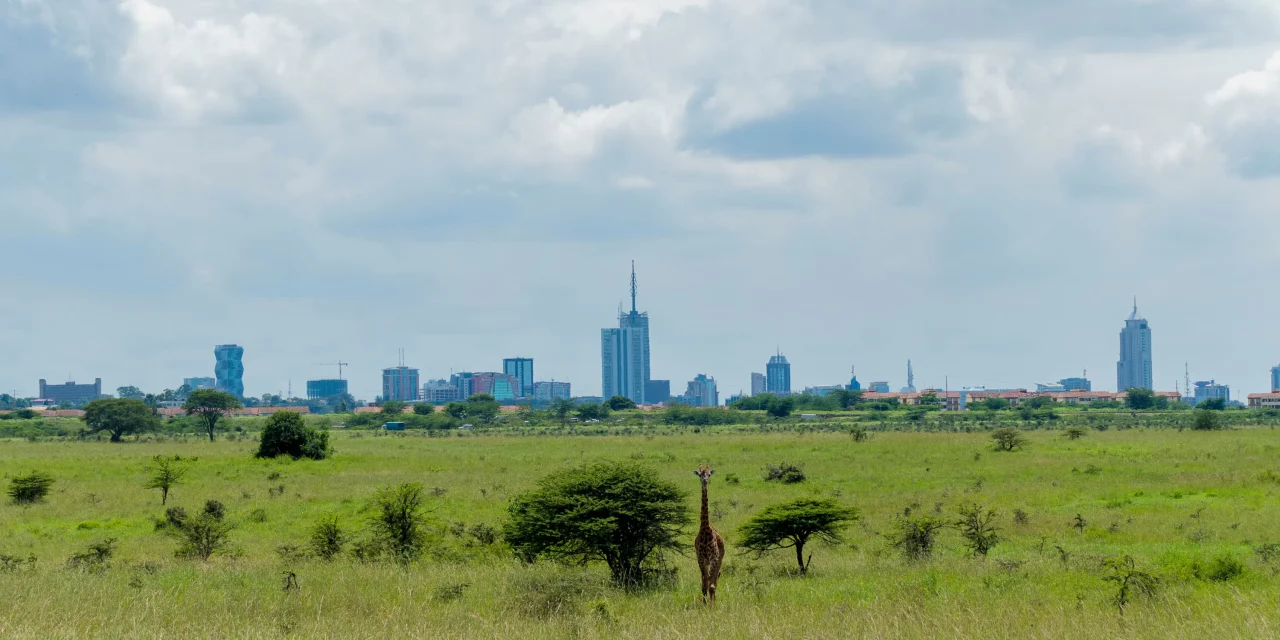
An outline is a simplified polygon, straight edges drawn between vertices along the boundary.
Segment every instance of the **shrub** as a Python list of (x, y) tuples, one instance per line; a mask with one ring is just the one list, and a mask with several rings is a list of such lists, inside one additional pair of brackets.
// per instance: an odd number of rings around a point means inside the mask
[(153, 466), (149, 469), (152, 473), (145, 487), (149, 489), (159, 489), (162, 494), (162, 506), (167, 503), (167, 497), (172, 487), (180, 484), (187, 471), (186, 469), (179, 466), (178, 461), (182, 460), (179, 456), (170, 457), (156, 455), (153, 459)]
[(510, 520), (504, 530), (505, 538), (520, 557), (530, 560), (540, 557), (579, 563), (602, 560), (610, 569), (615, 583), (628, 587), (638, 586), (664, 551), (682, 549), (679, 532), (691, 521), (684, 494), (678, 487), (662, 479), (656, 470), (633, 462), (587, 464), (554, 473), (541, 480), (537, 488), (514, 498), (509, 505)]
[(418, 403), (413, 405), (413, 413), (417, 415), (431, 415), (435, 413), (435, 407), (433, 404), (423, 403)]
[(1223, 555), (1215, 558), (1206, 566), (1202, 565), (1198, 562), (1193, 565), (1193, 573), (1199, 579), (1217, 582), (1226, 582), (1244, 574), (1246, 570), (1245, 563), (1229, 555)]
[(382, 551), (401, 563), (409, 563), (420, 557), (426, 543), (426, 516), (424, 506), (425, 499), (422, 485), (415, 483), (406, 483), (397, 486), (384, 488), (375, 495), (372, 505), (374, 513), (370, 522), (376, 542)]
[(931, 554), (936, 541), (937, 532), (946, 527), (947, 523), (940, 518), (932, 516), (925, 516), (914, 518), (904, 516), (899, 518), (895, 526), (895, 531), (887, 535), (891, 545), (899, 550), (908, 560), (917, 560), (925, 558)]
[(850, 429), (850, 434), (854, 442), (864, 442), (870, 439), (870, 432), (865, 425), (856, 425)]
[(960, 506), (959, 511), (960, 517), (954, 524), (964, 539), (971, 554), (975, 557), (979, 556), (986, 557), (990, 549), (996, 545), (1001, 539), (993, 523), (997, 515), (996, 511), (992, 509), (985, 510), (975, 504)]
[(335, 515), (330, 515), (320, 520), (313, 529), (310, 538), (310, 547), (312, 554), (316, 557), (329, 562), (342, 553), (344, 547), (350, 540), (350, 536), (343, 530), (339, 518)]
[(1138, 569), (1135, 560), (1130, 556), (1126, 555), (1121, 557), (1113, 558), (1104, 561), (1104, 565), (1111, 573), (1103, 578), (1106, 581), (1115, 583), (1117, 591), (1112, 600), (1122, 616), (1127, 605), (1135, 595), (1148, 596), (1153, 595), (1158, 585), (1158, 578), (1153, 574)]
[(51, 476), (38, 472), (34, 472), (28, 475), (12, 479), (8, 493), (14, 504), (25, 505), (43, 502), (50, 490), (54, 480)]
[(85, 551), (72, 555), (68, 560), (68, 567), (96, 571), (104, 568), (109, 560), (113, 557), (116, 550), (117, 538), (109, 538), (90, 545)]
[(605, 401), (610, 410), (615, 411), (620, 411), (636, 409), (637, 407), (636, 403), (629, 398), (624, 396), (614, 396)]
[(1012, 427), (1006, 427), (992, 431), (991, 436), (996, 451), (1013, 451), (1019, 448), (1024, 448), (1027, 442), (1026, 438), (1019, 429)]
[(204, 511), (198, 516), (190, 518), (180, 509), (170, 509), (166, 513), (173, 532), (183, 541), (174, 555), (184, 558), (197, 558), (205, 562), (215, 554), (226, 552), (230, 545), (229, 535), (235, 525), (224, 520), (225, 511), (221, 504), (213, 500), (206, 502)]
[(786, 484), (792, 484), (805, 481), (807, 477), (801, 467), (794, 464), (784, 462), (776, 465), (768, 465), (764, 470), (764, 479), (767, 481), (777, 481)]
[(267, 420), (261, 435), (260, 446), (255, 456), (259, 458), (275, 458), (285, 454), (296, 460), (304, 457), (317, 460), (326, 458), (330, 452), (328, 440), (328, 433), (307, 425), (299, 413), (290, 411), (280, 411), (271, 415)]
[(842, 506), (830, 499), (813, 499), (803, 498), (767, 507), (740, 528), (741, 544), (745, 549), (761, 554), (770, 550), (794, 548), (800, 573), (806, 573), (813, 556), (806, 560), (804, 556), (804, 547), (811, 538), (836, 545), (842, 541), (842, 530), (850, 522), (858, 519), (859, 515), (856, 509)]
[(1194, 430), (1219, 430), (1223, 429), (1223, 421), (1220, 414), (1210, 409), (1196, 409), (1194, 413), (1193, 424), (1192, 426)]
[(1087, 435), (1087, 428), (1077, 426), (1073, 426), (1065, 429), (1063, 433), (1064, 437), (1071, 440), (1077, 440)]

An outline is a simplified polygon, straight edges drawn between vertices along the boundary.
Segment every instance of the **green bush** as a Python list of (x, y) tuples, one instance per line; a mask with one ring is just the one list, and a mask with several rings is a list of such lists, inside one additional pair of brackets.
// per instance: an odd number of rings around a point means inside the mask
[(1243, 575), (1246, 571), (1246, 567), (1243, 562), (1229, 555), (1223, 555), (1215, 558), (1206, 565), (1197, 562), (1192, 566), (1194, 575), (1199, 579), (1217, 582), (1226, 582)]
[(407, 483), (382, 489), (375, 495), (372, 505), (373, 514), (370, 522), (378, 549), (404, 565), (421, 557), (426, 543), (426, 526), (425, 499), (422, 485), (415, 483)]
[(1215, 411), (1210, 409), (1196, 409), (1194, 413), (1193, 426), (1193, 430), (1220, 430), (1224, 428), (1223, 419), (1221, 415)]
[(1020, 448), (1024, 448), (1028, 440), (1019, 429), (1012, 427), (1006, 427), (993, 431), (991, 434), (994, 448), (998, 451), (1003, 451), (1010, 452)]
[(769, 506), (745, 523), (739, 530), (742, 548), (761, 554), (770, 550), (794, 548), (799, 570), (803, 574), (807, 572), (812, 556), (806, 562), (803, 549), (811, 538), (836, 545), (842, 541), (842, 531), (847, 524), (859, 518), (858, 510), (840, 505), (833, 500), (802, 498), (793, 501)]
[(38, 472), (34, 472), (28, 475), (12, 479), (8, 493), (14, 504), (25, 505), (44, 501), (54, 481), (52, 477)]
[(793, 484), (805, 481), (807, 477), (800, 465), (784, 462), (776, 465), (767, 465), (764, 470), (763, 476), (766, 481), (776, 481), (785, 484)]
[(285, 454), (296, 460), (304, 457), (317, 460), (326, 458), (330, 452), (328, 433), (306, 425), (301, 415), (291, 411), (279, 411), (269, 417), (261, 434), (260, 445), (255, 455), (259, 458), (275, 458)]
[(311, 551), (314, 556), (326, 561), (332, 560), (342, 553), (344, 547), (350, 541), (350, 537), (342, 528), (339, 518), (335, 515), (331, 515), (320, 520), (313, 529), (310, 539), (310, 545)]
[(682, 549), (681, 530), (690, 520), (685, 494), (676, 486), (665, 480), (652, 468), (628, 462), (589, 464), (553, 473), (540, 481), (538, 488), (513, 498), (509, 506), (510, 520), (504, 530), (506, 540), (521, 558), (531, 561), (539, 557), (581, 564), (601, 560), (610, 568), (615, 583), (628, 587), (640, 585), (664, 552)]
[(948, 522), (933, 516), (924, 516), (913, 518), (904, 516), (899, 518), (895, 525), (895, 530), (886, 536), (892, 546), (898, 549), (908, 560), (919, 560), (930, 556), (935, 545), (938, 531), (948, 526)]

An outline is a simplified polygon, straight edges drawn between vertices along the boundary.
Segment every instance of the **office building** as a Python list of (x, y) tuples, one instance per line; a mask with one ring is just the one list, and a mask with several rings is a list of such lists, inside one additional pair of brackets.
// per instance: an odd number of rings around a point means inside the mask
[(1271, 387), (1273, 392), (1280, 392), (1280, 365), (1279, 365), (1271, 369)]
[(1043, 383), (1036, 383), (1036, 393), (1063, 393), (1069, 390), (1066, 386), (1060, 383), (1051, 383), (1047, 384)]
[(766, 392), (775, 395), (789, 395), (791, 391), (791, 367), (786, 358), (780, 353), (770, 358), (766, 366)]
[(858, 380), (856, 376), (856, 368), (851, 366), (851, 376), (850, 383), (846, 386), (846, 390), (853, 391), (861, 391), (862, 387)]
[(646, 386), (645, 398), (647, 404), (656, 404), (663, 403), (669, 400), (671, 396), (670, 384), (670, 380), (650, 380)]
[(901, 393), (916, 393), (916, 388), (914, 384), (914, 375), (913, 366), (910, 358), (907, 363), (907, 385), (901, 389)]
[(534, 374), (533, 359), (529, 358), (508, 358), (503, 360), (503, 373), (516, 377), (520, 383), (520, 389), (518, 395), (521, 397), (533, 397)]
[(340, 379), (323, 379), (321, 380), (312, 380), (306, 382), (306, 388), (307, 398), (315, 400), (320, 399), (327, 399), (348, 394), (348, 381)]
[(764, 374), (753, 372), (751, 375), (751, 395), (759, 395), (765, 393), (767, 388), (766, 379)]
[(444, 404), (461, 400), (462, 398), (457, 387), (446, 380), (440, 379), (430, 381), (423, 386), (421, 396), (421, 400), (427, 402), (437, 404)]
[(602, 397), (626, 396), (639, 405), (647, 404), (646, 395), (647, 385), (650, 380), (650, 352), (649, 319), (646, 313), (638, 313), (636, 304), (637, 282), (633, 262), (631, 278), (631, 297), (632, 307), (630, 313), (619, 312), (617, 329), (607, 328), (601, 330), (602, 376)]
[(204, 389), (217, 389), (217, 383), (216, 378), (210, 377), (192, 377), (183, 379), (183, 385), (191, 390)]
[(889, 383), (886, 381), (872, 381), (867, 386), (867, 391), (871, 393), (890, 393)]
[(533, 398), (535, 402), (542, 403), (548, 403), (554, 400), (561, 399), (567, 400), (572, 398), (571, 391), (571, 384), (567, 382), (557, 382), (553, 381), (549, 382), (541, 381), (543, 382), (535, 382), (533, 388)]
[(844, 385), (823, 385), (825, 386), (806, 387), (802, 393), (819, 397), (824, 397), (833, 392), (846, 390)]
[(1216, 381), (1211, 380), (1209, 381), (1199, 381), (1195, 382), (1194, 395), (1194, 405), (1198, 405), (1206, 400), (1219, 399), (1229, 403), (1231, 399), (1229, 386), (1217, 384)]
[(102, 396), (102, 383), (100, 378), (95, 378), (95, 382), (91, 384), (77, 384), (73, 381), (62, 384), (48, 385), (45, 379), (39, 379), (39, 399), (49, 400), (52, 405), (69, 404), (80, 405), (96, 399)]
[(460, 372), (451, 374), (449, 383), (456, 388), (460, 399), (465, 399), (473, 395), (471, 382), (474, 374), (470, 372)]
[(516, 376), (503, 373), (489, 372), (471, 373), (470, 382), (470, 395), (488, 394), (500, 402), (514, 401), (521, 392), (521, 382)]
[(1059, 384), (1067, 391), (1081, 391), (1092, 392), (1091, 381), (1084, 377), (1070, 377), (1059, 380)]
[(419, 369), (401, 366), (384, 369), (382, 373), (382, 398), (385, 402), (389, 400), (405, 402), (413, 402), (418, 399), (419, 377)]
[(1133, 388), (1153, 389), (1152, 364), (1152, 347), (1151, 332), (1148, 322), (1139, 315), (1135, 299), (1133, 310), (1120, 334), (1120, 358), (1117, 364), (1117, 392), (1123, 392)]
[(688, 383), (687, 390), (683, 398), (685, 404), (697, 407), (713, 407), (719, 404), (715, 379), (699, 373), (693, 380)]
[(215, 384), (217, 389), (234, 395), (240, 398), (244, 397), (243, 377), (244, 373), (243, 359), (244, 349), (237, 345), (229, 344), (215, 346)]

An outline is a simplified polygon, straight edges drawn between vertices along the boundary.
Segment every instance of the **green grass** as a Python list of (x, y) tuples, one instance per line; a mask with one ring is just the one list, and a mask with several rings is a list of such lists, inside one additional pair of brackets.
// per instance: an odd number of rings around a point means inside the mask
[[(1094, 431), (1072, 442), (1053, 431), (1032, 431), (1026, 451), (996, 453), (983, 433), (878, 433), (862, 444), (843, 434), (689, 433), (665, 436), (540, 437), (485, 436), (437, 438), (334, 433), (335, 458), (323, 462), (253, 460), (254, 442), (0, 442), (2, 481), (32, 471), (46, 472), (58, 479), (46, 503), (28, 507), (0, 504), (0, 554), (39, 558), (35, 568), (0, 574), (0, 638), (157, 637), (430, 637), (919, 638), (952, 637), (1272, 637), (1280, 635), (1280, 560), (1268, 562), (1252, 548), (1280, 540), (1280, 435), (1268, 428), (1218, 432), (1159, 430)], [(602, 567), (523, 566), (499, 548), (480, 547), (447, 531), (453, 523), (501, 525), (508, 499), (556, 468), (601, 458), (642, 459), (688, 490), (690, 509), (696, 509), (696, 465), (708, 463), (718, 470), (711, 483), (713, 521), (730, 543), (715, 609), (698, 604), (698, 573), (693, 557), (674, 557), (678, 583), (632, 595), (613, 589)], [(365, 502), (378, 488), (410, 480), (444, 492), (430, 499), (436, 530), (431, 557), (411, 566), (281, 559), (280, 545), (303, 545), (312, 523), (336, 513), (352, 528), (363, 527)], [(816, 546), (809, 577), (793, 576), (794, 555), (786, 551), (758, 558), (735, 550), (735, 528), (766, 505), (801, 496), (835, 497), (864, 515), (840, 548)], [(176, 541), (155, 531), (160, 492), (143, 490), (145, 463), (156, 453), (198, 458), (184, 484), (173, 489), (169, 503), (196, 512), (207, 498), (221, 500), (238, 526), (232, 535), (238, 554), (201, 563), (173, 558)], [(956, 531), (945, 531), (933, 559), (912, 563), (899, 558), (883, 537), (904, 511), (955, 518), (957, 506), (968, 501), (996, 508), (1004, 540), (985, 561), (969, 559)], [(1102, 579), (1101, 560), (1126, 553), (1162, 578), (1156, 596), (1136, 599), (1121, 617), (1110, 601), (1114, 587)], [(119, 549), (109, 568), (98, 573), (66, 568), (67, 557), (106, 537), (119, 538)], [(762, 468), (783, 461), (801, 464), (809, 480), (791, 486), (763, 481)], [(1208, 578), (1215, 560), (1226, 555), (1246, 563), (1244, 574), (1222, 583)], [(297, 574), (299, 592), (282, 591), (285, 571)], [(1082, 533), (1069, 526), (1077, 512), (1089, 523)], [(1013, 522), (1015, 508), (1027, 513), (1027, 524)]]

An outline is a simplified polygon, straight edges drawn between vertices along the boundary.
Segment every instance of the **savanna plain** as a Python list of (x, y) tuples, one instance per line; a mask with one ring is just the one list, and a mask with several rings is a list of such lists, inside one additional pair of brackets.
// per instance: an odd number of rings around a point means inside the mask
[[(210, 442), (193, 436), (118, 443), (66, 440), (0, 442), (2, 483), (34, 471), (55, 479), (44, 502), (0, 505), (0, 638), (941, 638), (1263, 638), (1280, 636), (1280, 438), (1272, 426), (1245, 425), (1218, 432), (1148, 428), (1093, 430), (1073, 438), (1056, 429), (1027, 430), (1025, 445), (1012, 451), (996, 451), (990, 433), (789, 431), (768, 433), (705, 428), (654, 435), (516, 435), (330, 432), (334, 453), (328, 460), (254, 459), (257, 441), (246, 436)], [(616, 587), (604, 565), (521, 561), (501, 539), (511, 500), (557, 470), (599, 460), (640, 462), (687, 492), (690, 543), (697, 529), (701, 485), (692, 472), (704, 463), (716, 471), (709, 484), (709, 515), (729, 546), (715, 605), (702, 603), (693, 551), (666, 555), (663, 578), (630, 590)], [(305, 551), (317, 521), (337, 522), (357, 539), (371, 520), (370, 501), (381, 488), (420, 483), (429, 524), (424, 554), (410, 563), (361, 558), (347, 552), (324, 561)], [(740, 525), (771, 504), (803, 497), (829, 498), (858, 511), (838, 544), (809, 543), (809, 570), (801, 576), (794, 551), (749, 553), (737, 546)], [(168, 506), (196, 514), (209, 499), (225, 506), (229, 547), (206, 560), (174, 556), (180, 542), (162, 529)], [(994, 544), (986, 555), (975, 554), (954, 524), (966, 504), (993, 512)], [(892, 543), (904, 524), (924, 518), (943, 523), (930, 553), (910, 555)], [(179, 456), (187, 472), (162, 506), (159, 490), (145, 488), (156, 455)], [(803, 481), (767, 481), (765, 468), (786, 463), (803, 470)], [(114, 539), (108, 558), (85, 550)]]

